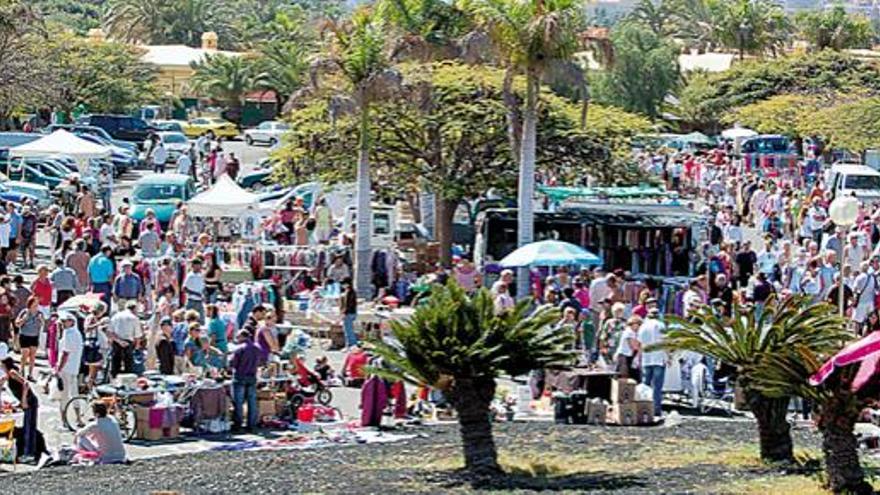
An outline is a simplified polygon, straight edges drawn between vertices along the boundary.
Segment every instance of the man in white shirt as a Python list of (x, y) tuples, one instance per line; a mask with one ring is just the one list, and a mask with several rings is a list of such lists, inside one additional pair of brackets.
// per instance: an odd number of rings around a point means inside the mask
[(190, 175), (191, 171), (192, 162), (188, 154), (189, 153), (182, 153), (178, 158), (176, 163), (177, 169), (177, 173), (184, 175)]
[(81, 364), (84, 345), (81, 334), (76, 324), (76, 317), (69, 313), (61, 313), (60, 318), (63, 330), (60, 346), (61, 354), (55, 369), (56, 374), (60, 379), (64, 389), (60, 391), (59, 403), (61, 414), (64, 415), (64, 409), (68, 401), (79, 394), (78, 377)]
[(127, 457), (120, 429), (115, 419), (108, 417), (107, 404), (96, 400), (91, 406), (96, 421), (76, 432), (74, 439), (77, 448), (84, 451), (96, 453), (98, 456), (96, 461), (100, 464), (124, 463)]
[(163, 142), (160, 139), (153, 150), (150, 158), (153, 164), (155, 174), (156, 173), (164, 173), (167, 160), (168, 160), (168, 154)]
[(143, 337), (143, 329), (140, 320), (134, 312), (137, 307), (137, 301), (128, 301), (124, 309), (116, 313), (111, 319), (109, 336), (112, 343), (112, 350), (111, 374), (114, 378), (124, 369), (124, 373), (133, 373), (133, 351)]
[(202, 270), (202, 262), (200, 258), (195, 258), (191, 263), (191, 268), (184, 279), (182, 288), (186, 298), (186, 309), (192, 309), (197, 311), (200, 316), (200, 321), (203, 325), (205, 320), (204, 303), (205, 279)]
[(664, 339), (665, 326), (659, 319), (659, 312), (655, 298), (648, 300), (648, 315), (640, 327), (638, 333), (639, 346), (642, 350), (641, 355), (642, 383), (652, 387), (653, 393), (654, 415), (658, 417), (662, 416), (662, 397), (667, 355), (664, 350), (645, 350), (646, 347), (662, 343)]
[(874, 300), (877, 289), (878, 289), (876, 275), (879, 268), (880, 270), (880, 258), (873, 256), (870, 262), (863, 262), (860, 266), (860, 273), (856, 277), (853, 285), (855, 301), (856, 305), (853, 314), (853, 319), (857, 324), (862, 324), (870, 313), (874, 311)]

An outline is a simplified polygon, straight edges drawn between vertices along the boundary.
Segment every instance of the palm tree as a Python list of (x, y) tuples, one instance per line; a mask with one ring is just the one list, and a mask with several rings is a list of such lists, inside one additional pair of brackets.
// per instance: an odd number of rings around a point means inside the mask
[(354, 12), (350, 20), (346, 22), (332, 22), (327, 26), (333, 34), (330, 56), (315, 62), (313, 83), (317, 83), (317, 73), (324, 71), (338, 72), (347, 83), (349, 92), (357, 106), (360, 122), (360, 139), (357, 169), (357, 208), (355, 265), (356, 271), (356, 289), (363, 297), (371, 293), (370, 271), (372, 219), (370, 165), (370, 108), (374, 101), (393, 96), (400, 85), (400, 75), (390, 69), (386, 51), (385, 25), (367, 6)]
[(218, 101), (222, 101), (230, 107), (232, 115), (240, 115), (240, 111), (244, 103), (244, 98), (247, 93), (259, 87), (262, 83), (263, 76), (255, 71), (254, 64), (248, 58), (241, 56), (228, 56), (220, 54), (212, 55), (207, 53), (203, 61), (191, 64), (195, 72), (190, 82), (195, 90)]
[(766, 461), (790, 461), (793, 457), (793, 445), (786, 415), (791, 396), (797, 393), (793, 385), (787, 388), (778, 387), (772, 394), (764, 391), (759, 375), (772, 357), (792, 348), (799, 347), (821, 353), (834, 349), (847, 335), (841, 321), (834, 310), (826, 304), (813, 304), (808, 298), (792, 297), (779, 302), (771, 299), (759, 312), (752, 308), (736, 307), (732, 319), (720, 317), (707, 308), (696, 311), (691, 320), (673, 319), (663, 345), (667, 350), (691, 350), (736, 368), (737, 385), (743, 390), (748, 407), (754, 414), (758, 427), (761, 458)]
[(775, 55), (783, 46), (788, 41), (791, 25), (781, 8), (767, 0), (733, 0), (729, 1), (718, 1), (711, 4), (715, 26), (714, 30), (716, 41), (724, 47), (738, 51), (741, 59), (748, 53), (762, 56), (768, 51)]
[(396, 371), (378, 371), (390, 378), (432, 387), (443, 392), (457, 412), (465, 460), (465, 468), (473, 474), (493, 474), (500, 471), (491, 426), (489, 408), (496, 389), (496, 378), (502, 374), (520, 376), (533, 369), (566, 366), (573, 362), (574, 355), (565, 349), (572, 341), (572, 335), (553, 331), (551, 325), (558, 319), (558, 311), (544, 306), (531, 313), (531, 300), (521, 300), (511, 311), (495, 314), (493, 299), (485, 288), (470, 297), (451, 280), (448, 286), (434, 288), (426, 305), (420, 306), (407, 322), (391, 322), (392, 332), (398, 343), (392, 344), (378, 342), (373, 344), (373, 351), (383, 359), (383, 368)]
[(221, 45), (231, 46), (235, 39), (232, 21), (236, 16), (230, 4), (213, 0), (176, 0), (154, 1), (132, 0), (110, 0), (104, 15), (104, 26), (110, 36), (118, 40), (128, 42), (142, 42), (150, 44), (170, 44), (179, 43), (194, 47), (200, 46), (202, 33), (213, 31), (218, 35)]
[(677, 34), (677, 27), (675, 21), (674, 13), (664, 1), (656, 2), (653, 0), (640, 0), (628, 16), (628, 20), (640, 23), (646, 26), (659, 37), (670, 37)]
[[(520, 150), (518, 161), (520, 169), (518, 191), (518, 245), (522, 246), (533, 242), (534, 226), (533, 203), (534, 199), (537, 121), (537, 107), (542, 79), (548, 68), (557, 63), (570, 61), (579, 46), (579, 34), (583, 27), (582, 4), (575, 0), (471, 0), (468, 4), (470, 10), (489, 33), (501, 54), (509, 72), (505, 82), (509, 86), (515, 73), (524, 73), (526, 77), (526, 92), (522, 123), (521, 138), (516, 149)], [(517, 297), (527, 295), (529, 283), (528, 269), (521, 269), (517, 278)]]
[(309, 26), (309, 21), (302, 10), (293, 10), (289, 12), (278, 12), (273, 19), (262, 26), (266, 36), (258, 45), (259, 56), (254, 62), (255, 68), (259, 74), (259, 87), (276, 93), (279, 113), (284, 102), (305, 84), (309, 66), (309, 56), (316, 46), (316, 34)]
[(860, 370), (860, 364), (851, 364), (837, 369), (823, 382), (818, 387), (811, 384), (808, 378), (818, 371), (828, 353), (818, 353), (813, 349), (800, 345), (795, 345), (770, 358), (757, 376), (763, 393), (770, 395), (788, 394), (791, 390), (814, 403), (818, 427), (823, 437), (822, 447), (828, 486), (835, 493), (874, 494), (871, 484), (867, 482), (859, 460), (858, 444), (854, 432), (854, 426), (864, 408), (875, 402), (880, 392), (880, 377), (874, 361), (866, 360), (865, 365), (873, 368), (869, 380), (854, 391), (855, 379)]

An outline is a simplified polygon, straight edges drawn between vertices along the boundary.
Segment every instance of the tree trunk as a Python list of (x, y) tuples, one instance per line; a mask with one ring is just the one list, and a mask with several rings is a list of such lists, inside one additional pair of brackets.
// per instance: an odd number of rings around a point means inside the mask
[(440, 255), (440, 263), (445, 266), (450, 266), (452, 257), (451, 252), (453, 241), (453, 222), (456, 209), (459, 203), (455, 200), (449, 200), (438, 196), (436, 203), (435, 230), (437, 239), (439, 243)]
[[(527, 87), (521, 147), (518, 193), (518, 248), (534, 242), (534, 224), (533, 201), (535, 185), (535, 174), (537, 127), (537, 104), (540, 85), (540, 75), (537, 69), (529, 68), (527, 72)], [(528, 267), (518, 269), (516, 298), (522, 298), (528, 295), (529, 289), (529, 271)]]
[(860, 464), (858, 452), (858, 446), (854, 433), (854, 424), (857, 417), (847, 417), (847, 407), (833, 408), (824, 407), (822, 411), (823, 416), (820, 422), (820, 428), (823, 436), (822, 447), (825, 463), (828, 487), (835, 493), (869, 494), (874, 492), (871, 485), (865, 481), (864, 472)]
[(356, 276), (355, 285), (357, 293), (362, 297), (367, 298), (372, 297), (371, 275), (370, 271), (372, 222), (369, 150), (369, 103), (365, 102), (362, 97), (359, 152), (357, 170), (357, 207), (356, 230), (355, 270)]
[(751, 410), (755, 416), (759, 432), (760, 454), (762, 460), (768, 462), (788, 462), (793, 460), (793, 444), (790, 432), (790, 426), (787, 420), (787, 411), (790, 398), (768, 398), (755, 393), (750, 393), (748, 401)]
[(497, 461), (497, 452), (492, 433), (492, 427), (490, 419), (490, 405), (495, 393), (496, 384), (494, 378), (476, 379), (456, 379), (450, 394), (450, 399), (458, 414), (458, 418), (465, 462), (465, 469), (472, 474), (481, 475), (490, 475), (500, 473), (501, 469)]

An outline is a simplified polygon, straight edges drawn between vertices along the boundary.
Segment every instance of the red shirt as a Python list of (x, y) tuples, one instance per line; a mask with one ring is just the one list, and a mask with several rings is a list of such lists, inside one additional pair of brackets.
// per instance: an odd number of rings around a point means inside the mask
[(51, 306), (53, 289), (51, 282), (48, 278), (44, 279), (36, 278), (32, 285), (32, 292), (38, 299), (40, 306)]
[(349, 353), (346, 357), (343, 367), (347, 377), (355, 379), (365, 377), (364, 368), (369, 360), (366, 352), (361, 351), (359, 352), (355, 352)]

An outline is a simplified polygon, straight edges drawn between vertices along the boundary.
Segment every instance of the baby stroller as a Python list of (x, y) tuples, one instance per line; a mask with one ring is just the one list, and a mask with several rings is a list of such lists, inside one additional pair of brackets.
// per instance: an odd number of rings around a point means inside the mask
[(730, 375), (722, 376), (718, 373), (707, 373), (705, 364), (701, 362), (693, 367), (691, 375), (692, 386), (692, 398), (694, 407), (701, 413), (706, 414), (714, 408), (721, 410), (729, 417), (733, 415), (734, 391), (734, 382)]

